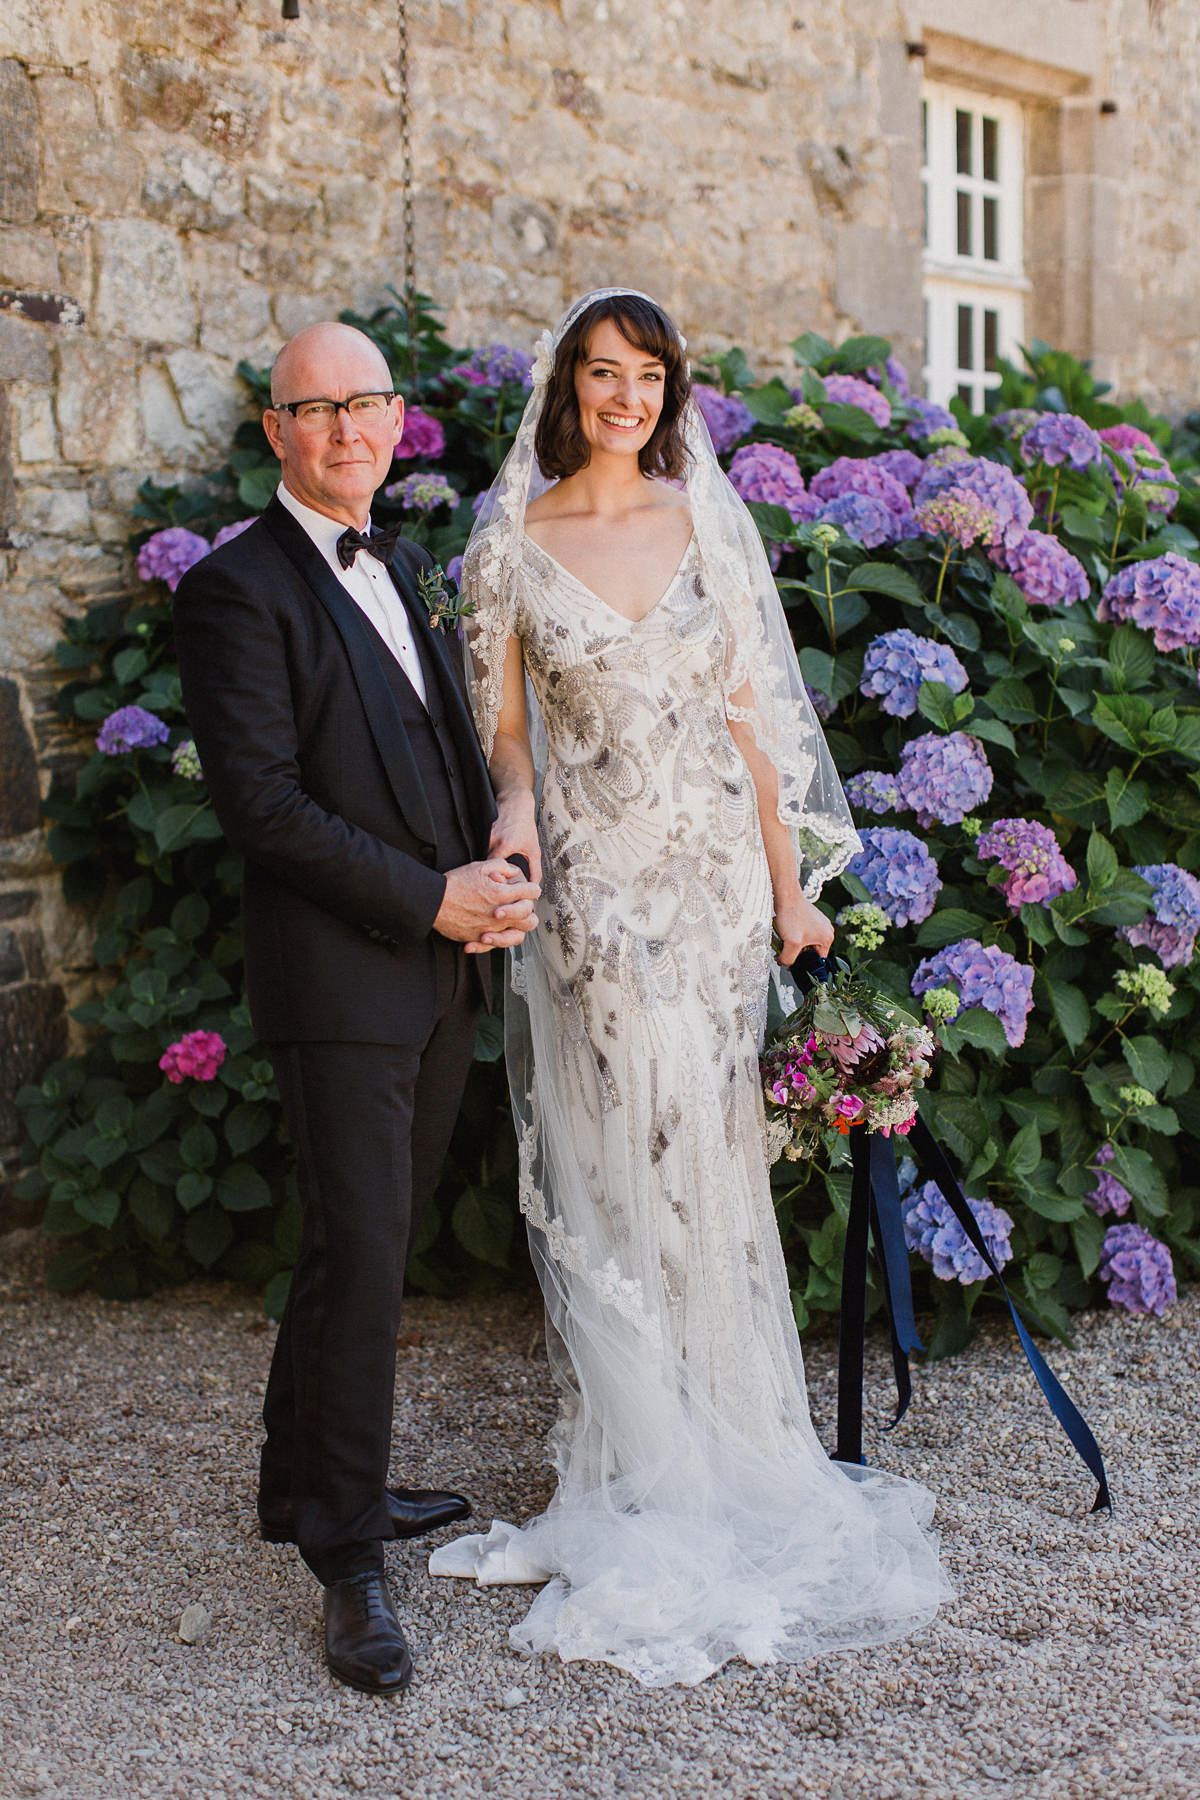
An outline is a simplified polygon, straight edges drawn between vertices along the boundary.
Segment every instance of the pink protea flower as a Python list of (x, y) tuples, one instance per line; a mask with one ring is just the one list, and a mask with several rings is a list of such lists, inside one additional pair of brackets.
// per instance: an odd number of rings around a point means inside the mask
[(843, 1077), (847, 1077), (862, 1064), (882, 1050), (886, 1049), (886, 1041), (874, 1025), (867, 1021), (856, 1036), (828, 1037), (825, 1041), (826, 1049)]
[(179, 1085), (188, 1077), (201, 1081), (212, 1081), (226, 1056), (226, 1045), (219, 1033), (197, 1030), (184, 1035), (181, 1039), (170, 1045), (159, 1060), (159, 1066), (171, 1083)]

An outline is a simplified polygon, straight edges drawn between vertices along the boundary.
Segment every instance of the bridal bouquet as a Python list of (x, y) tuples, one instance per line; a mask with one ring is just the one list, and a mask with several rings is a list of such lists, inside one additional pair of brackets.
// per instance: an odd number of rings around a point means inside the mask
[(796, 1012), (785, 1019), (760, 1059), (771, 1151), (796, 1161), (815, 1154), (827, 1129), (846, 1135), (859, 1126), (869, 1133), (906, 1135), (918, 1117), (916, 1093), (929, 1075), (936, 1041), (931, 1030), (904, 1015), (890, 999), (841, 964), (809, 989)]

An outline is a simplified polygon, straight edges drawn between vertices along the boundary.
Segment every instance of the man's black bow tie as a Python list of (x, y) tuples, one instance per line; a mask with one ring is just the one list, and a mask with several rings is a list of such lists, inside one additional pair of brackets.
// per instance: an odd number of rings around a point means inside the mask
[(345, 569), (351, 567), (358, 552), (362, 549), (386, 564), (390, 560), (396, 544), (402, 535), (402, 526), (397, 525), (369, 535), (348, 527), (338, 539), (336, 547), (340, 565)]

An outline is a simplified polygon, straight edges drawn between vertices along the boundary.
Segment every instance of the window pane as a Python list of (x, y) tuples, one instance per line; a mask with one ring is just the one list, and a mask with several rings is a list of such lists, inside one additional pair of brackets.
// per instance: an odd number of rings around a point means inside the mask
[(983, 255), (985, 260), (999, 261), (999, 203), (996, 198), (986, 195), (983, 199)]
[(956, 110), (956, 168), (958, 173), (968, 175), (972, 174), (972, 131), (973, 115), (967, 111)]
[(971, 411), (975, 411), (975, 403), (973, 391), (970, 386), (960, 384), (957, 389), (957, 398)]
[(994, 371), (998, 365), (998, 347), (999, 317), (997, 312), (986, 308), (983, 315), (984, 333), (984, 368), (989, 371)]
[(982, 121), (982, 148), (983, 176), (986, 181), (999, 181), (998, 152), (999, 127), (997, 121), (985, 116)]
[(957, 308), (957, 365), (960, 370), (970, 370), (974, 368), (973, 351), (973, 309), (969, 306), (960, 304)]
[(972, 255), (972, 218), (971, 195), (959, 190), (956, 195), (957, 217), (957, 255), (968, 257)]

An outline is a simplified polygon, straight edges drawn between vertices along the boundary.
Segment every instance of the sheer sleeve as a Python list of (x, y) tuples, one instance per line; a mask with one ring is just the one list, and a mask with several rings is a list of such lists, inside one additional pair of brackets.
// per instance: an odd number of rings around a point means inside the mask
[(474, 717), (487, 760), (491, 758), (503, 700), (504, 671), (507, 643), (519, 630), (516, 571), (502, 552), (500, 531), (486, 531), (473, 538), (464, 556), (460, 583), (463, 600), (472, 609), (464, 618), (468, 684)]

